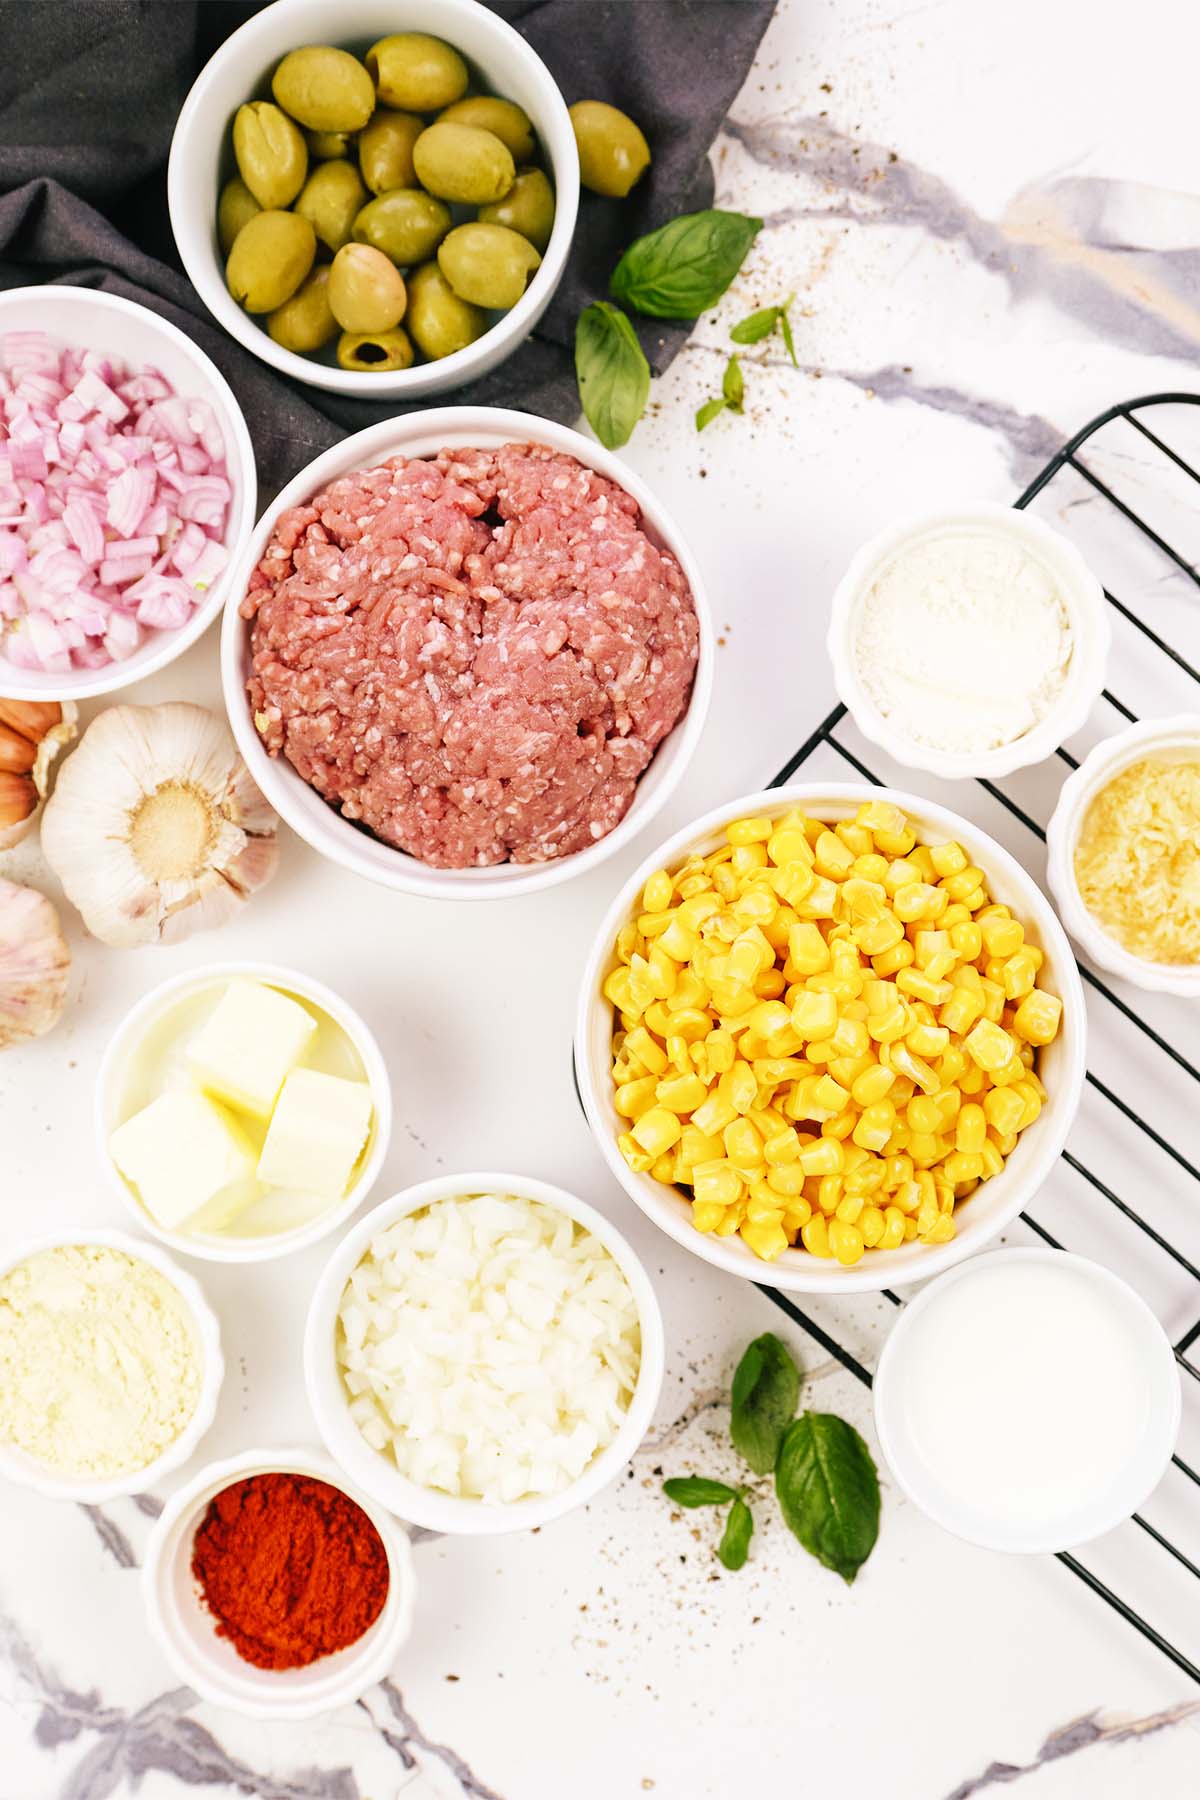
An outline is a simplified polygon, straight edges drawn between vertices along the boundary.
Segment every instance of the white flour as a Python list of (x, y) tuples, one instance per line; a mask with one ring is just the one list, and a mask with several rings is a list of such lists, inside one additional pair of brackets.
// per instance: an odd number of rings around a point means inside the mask
[(1051, 572), (1024, 547), (998, 532), (960, 527), (929, 535), (895, 553), (859, 602), (851, 625), (852, 651), (862, 683), (879, 712), (910, 741), (949, 752), (976, 753), (1007, 744), (1026, 734), (1046, 715), (1063, 688), (1071, 658), (1073, 635), (1067, 611)]

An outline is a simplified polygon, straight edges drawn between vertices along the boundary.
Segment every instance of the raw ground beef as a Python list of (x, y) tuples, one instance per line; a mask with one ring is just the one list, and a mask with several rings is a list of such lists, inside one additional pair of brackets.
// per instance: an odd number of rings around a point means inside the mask
[(630, 804), (640, 774), (686, 707), (697, 657), (698, 628), (688, 583), (674, 558), (650, 541), (634, 498), (572, 457), (532, 444), (508, 444), (496, 450), (444, 451), (429, 460), (398, 459), (342, 478), (280, 518), (241, 607), (252, 624), (249, 696), (262, 740), (347, 817), (430, 865), (451, 868), (547, 860), (578, 851), (612, 831)]

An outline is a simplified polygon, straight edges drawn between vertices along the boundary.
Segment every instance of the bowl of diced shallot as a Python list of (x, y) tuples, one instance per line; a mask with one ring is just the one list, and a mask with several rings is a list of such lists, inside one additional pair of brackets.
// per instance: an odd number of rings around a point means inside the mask
[(144, 306), (92, 289), (54, 284), (0, 293), (0, 692), (23, 699), (80, 698), (115, 691), (165, 666), (196, 641), (222, 609), (229, 575), (253, 525), (257, 497), (253, 450), (243, 415), (217, 367), (183, 332)]

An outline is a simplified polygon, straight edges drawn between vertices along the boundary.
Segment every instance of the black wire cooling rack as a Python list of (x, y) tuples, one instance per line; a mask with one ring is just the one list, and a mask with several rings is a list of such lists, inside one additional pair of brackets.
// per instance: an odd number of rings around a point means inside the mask
[[(1200, 1237), (1200, 1071), (1183, 1051), (1199, 1042), (1195, 1002), (1140, 993), (1080, 961), (1089, 1011), (1089, 1067), (1081, 1115), (1058, 1168), (1009, 1240), (1035, 1238), (1056, 1248), (1074, 1248), (1110, 1264), (1144, 1294), (1166, 1325), (1184, 1381), (1184, 1427), (1170, 1471), (1143, 1510), (1110, 1537), (1058, 1561), (1198, 1685), (1200, 1647), (1187, 1641), (1200, 1615), (1200, 1559)], [(1019, 771), (1004, 782), (934, 783), (923, 777), (922, 791), (946, 787), (945, 801), (1002, 840), (1037, 877), (1042, 875), (1045, 826), (1066, 766), (1073, 770), (1092, 743), (1140, 716), (1195, 709), (1200, 649), (1200, 394), (1165, 394), (1130, 400), (1097, 416), (1058, 450), (1015, 503), (1019, 509), (1038, 504), (1075, 540), (1102, 581), (1114, 614), (1113, 674), (1128, 698), (1107, 690), (1088, 727), (1038, 771)], [(844, 705), (836, 706), (769, 784), (779, 787), (798, 774), (845, 778), (847, 767), (869, 783), (911, 787), (912, 779), (859, 736)], [(765, 1286), (761, 1290), (868, 1388), (872, 1370), (840, 1340), (865, 1322), (843, 1301), (839, 1318), (827, 1325), (784, 1293)]]

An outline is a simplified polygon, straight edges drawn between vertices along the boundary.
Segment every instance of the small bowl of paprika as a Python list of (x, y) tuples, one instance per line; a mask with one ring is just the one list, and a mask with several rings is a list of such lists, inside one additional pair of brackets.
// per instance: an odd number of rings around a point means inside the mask
[(414, 1581), (408, 1537), (396, 1520), (346, 1483), (331, 1461), (316, 1451), (257, 1449), (206, 1467), (168, 1502), (152, 1533), (144, 1573), (144, 1594), (152, 1629), (174, 1673), (205, 1699), (248, 1717), (307, 1719), (353, 1702), (389, 1672), (412, 1624)]

